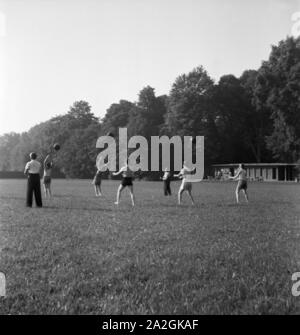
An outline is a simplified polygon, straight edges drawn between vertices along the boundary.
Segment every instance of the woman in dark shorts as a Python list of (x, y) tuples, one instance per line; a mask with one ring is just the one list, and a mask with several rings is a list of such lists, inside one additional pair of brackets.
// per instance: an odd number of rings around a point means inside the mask
[(50, 156), (48, 155), (45, 160), (44, 163), (44, 171), (43, 180), (45, 197), (48, 197), (49, 195), (50, 199), (52, 195), (51, 188), (51, 175), (52, 171), (53, 163)]
[(243, 190), (245, 197), (247, 203), (248, 201), (247, 184), (247, 174), (245, 169), (244, 164), (240, 164), (237, 172), (235, 176), (231, 177), (228, 178), (231, 179), (238, 179), (238, 182), (235, 193), (236, 197), (236, 202), (239, 203), (239, 193), (242, 189)]
[(94, 186), (95, 193), (96, 197), (101, 196), (102, 196), (101, 189), (101, 170), (98, 169), (95, 175), (92, 183)]
[(131, 177), (123, 177), (122, 180), (121, 185), (124, 187), (129, 186), (133, 186), (132, 179)]
[(128, 187), (130, 192), (131, 199), (132, 205), (133, 207), (135, 204), (133, 188), (133, 181), (132, 183), (133, 177), (133, 173), (130, 169), (127, 162), (126, 162), (124, 166), (117, 172), (113, 173), (114, 176), (118, 176), (116, 175), (122, 174), (122, 180), (117, 192), (117, 196), (115, 204), (117, 205), (119, 204), (121, 192), (123, 191), (125, 187)]

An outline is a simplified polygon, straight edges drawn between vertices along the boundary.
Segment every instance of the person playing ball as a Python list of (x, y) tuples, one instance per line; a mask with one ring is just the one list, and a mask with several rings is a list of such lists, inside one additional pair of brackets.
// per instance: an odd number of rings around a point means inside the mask
[(102, 196), (101, 187), (102, 176), (102, 172), (106, 170), (103, 168), (107, 167), (108, 164), (103, 164), (105, 165), (100, 166), (96, 164), (97, 168), (97, 171), (95, 175), (92, 183), (94, 186), (95, 193), (96, 197), (98, 197)]
[(49, 197), (50, 199), (52, 195), (51, 190), (51, 175), (52, 171), (53, 163), (50, 159), (49, 155), (48, 154), (46, 158), (44, 161), (44, 171), (43, 180), (45, 197)]
[(59, 149), (60, 151), (60, 145), (56, 143), (51, 147), (50, 152), (49, 152), (44, 160), (43, 167), (44, 165), (44, 171), (43, 180), (45, 197), (48, 197), (49, 195), (50, 199), (52, 195), (51, 186), (51, 177), (53, 165), (53, 159), (55, 154)]
[(239, 203), (239, 193), (242, 189), (243, 190), (246, 201), (248, 204), (249, 198), (248, 200), (247, 185), (247, 180), (246, 171), (244, 165), (245, 164), (239, 164), (239, 167), (237, 172), (235, 176), (230, 176), (229, 179), (236, 180), (234, 179), (238, 179), (238, 182), (235, 193), (236, 197), (236, 202)]
[(163, 177), (161, 179), (163, 180), (164, 186), (164, 195), (166, 196), (170, 195), (171, 197), (171, 190), (170, 186), (171, 180), (171, 174), (169, 170), (167, 169), (169, 168), (165, 168)]
[(135, 200), (133, 188), (133, 181), (132, 183), (133, 177), (133, 173), (130, 169), (128, 165), (128, 162), (126, 161), (124, 166), (117, 172), (111, 173), (115, 176), (122, 174), (122, 180), (117, 192), (117, 196), (115, 204), (117, 205), (119, 204), (121, 192), (123, 191), (126, 186), (128, 186), (130, 193), (132, 205), (133, 207), (135, 204)]
[(94, 177), (92, 184), (94, 185), (95, 195), (97, 197), (98, 197), (102, 196), (101, 189), (101, 170), (99, 169), (97, 169), (97, 171)]
[(178, 204), (181, 205), (182, 195), (182, 194), (186, 190), (189, 195), (191, 199), (193, 205), (195, 205), (195, 203), (192, 194), (192, 188), (191, 175), (195, 173), (195, 169), (197, 168), (191, 169), (190, 169), (186, 166), (186, 162), (184, 162), (183, 165), (183, 167), (180, 172), (176, 175), (174, 175), (174, 177), (178, 177), (182, 179), (182, 182), (178, 192)]

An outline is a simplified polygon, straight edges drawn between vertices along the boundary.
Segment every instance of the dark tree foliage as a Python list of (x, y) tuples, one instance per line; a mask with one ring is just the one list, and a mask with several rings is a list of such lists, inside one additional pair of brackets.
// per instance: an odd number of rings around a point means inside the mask
[(27, 132), (21, 134), (11, 133), (0, 136), (0, 171), (22, 171), (31, 151), (36, 151), (41, 161), (56, 142), (62, 146), (55, 160), (55, 167), (65, 173), (68, 178), (90, 178), (95, 172), (95, 162), (97, 151), (95, 145), (98, 137), (109, 132), (114, 134), (118, 144), (118, 128), (127, 128), (128, 136), (141, 135), (149, 140), (151, 136), (165, 135), (172, 136), (205, 136), (205, 160), (206, 170), (213, 163), (262, 162), (280, 161), (291, 162), (300, 161), (300, 39), (288, 38), (272, 48), (269, 59), (263, 62), (258, 70), (247, 70), (238, 78), (230, 74), (222, 76), (217, 84), (213, 81), (201, 65), (190, 72), (177, 77), (171, 88), (169, 95), (156, 96), (154, 87), (146, 86), (140, 91), (136, 102), (121, 100), (108, 108), (102, 121), (92, 113), (90, 104), (85, 101), (76, 101), (65, 114), (56, 116), (49, 120), (33, 127)]
[(268, 109), (261, 105), (256, 107), (255, 97), (259, 84), (257, 80), (258, 76), (258, 71), (252, 70), (245, 70), (240, 79), (240, 83), (244, 90), (245, 102), (245, 120), (246, 125), (243, 139), (247, 148), (249, 149), (253, 156), (253, 161), (258, 162), (272, 162), (272, 157), (271, 152), (267, 149), (266, 142), (266, 136), (270, 134), (272, 128), (272, 124), (270, 121), (270, 113)]
[[(55, 167), (65, 172), (67, 177), (86, 177), (91, 176), (95, 169), (96, 148), (95, 147), (96, 141), (100, 133), (100, 124), (97, 118), (91, 112), (91, 108), (87, 102), (83, 101), (79, 101), (74, 103), (70, 108), (69, 112), (63, 115), (54, 117), (48, 121), (39, 124), (33, 127), (27, 132), (20, 134), (6, 134), (0, 138), (0, 152), (7, 156), (7, 159), (3, 160), (3, 155), (1, 155), (0, 162), (1, 170), (22, 171), (26, 162), (29, 158), (29, 153), (34, 151), (38, 154), (38, 158), (41, 162), (50, 150), (54, 143), (60, 143), (61, 149), (58, 153), (55, 159)], [(9, 139), (9, 143), (3, 144)], [(92, 156), (95, 159), (91, 160)]]
[(114, 103), (108, 108), (104, 117), (102, 120), (102, 130), (103, 134), (110, 132), (111, 132), (116, 135), (118, 134), (118, 128), (126, 127), (128, 123), (130, 114), (135, 105), (131, 102), (124, 100), (120, 100), (119, 103)]
[(267, 147), (272, 152), (275, 159), (280, 161), (293, 162), (300, 158), (300, 38), (296, 39), (289, 36), (285, 41), (281, 41), (278, 46), (273, 46), (271, 54), (268, 61), (264, 62), (258, 72), (257, 83), (255, 90), (255, 96), (256, 108), (268, 110), (272, 121), (272, 130), (270, 134), (266, 134)]
[(250, 133), (248, 127), (251, 121), (251, 101), (247, 96), (244, 88), (243, 88), (239, 79), (232, 75), (226, 75), (221, 78), (214, 91), (213, 99), (216, 112), (216, 123), (218, 138), (219, 150), (218, 161), (227, 163), (234, 162), (241, 162), (254, 161), (255, 159), (247, 144), (247, 138)]
[(164, 116), (166, 112), (166, 97), (164, 96), (156, 97), (154, 88), (147, 86), (140, 91), (138, 101), (132, 110), (127, 124), (129, 136), (138, 135), (142, 135), (148, 139), (152, 136), (159, 135), (161, 126), (164, 122)]
[(208, 121), (208, 116), (211, 111), (210, 109), (209, 96), (209, 92), (213, 87), (213, 81), (202, 67), (196, 68), (188, 74), (183, 74), (176, 79), (172, 87), (169, 98), (168, 109), (166, 117), (166, 123), (170, 132), (179, 135), (197, 135), (204, 134), (206, 130), (206, 125)]

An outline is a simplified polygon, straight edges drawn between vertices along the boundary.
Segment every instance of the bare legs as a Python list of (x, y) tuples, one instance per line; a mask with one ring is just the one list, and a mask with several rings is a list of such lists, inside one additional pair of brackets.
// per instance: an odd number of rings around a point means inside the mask
[(193, 205), (195, 205), (195, 204), (191, 191), (191, 189), (183, 189), (185, 188), (181, 186), (178, 192), (178, 205), (181, 205), (182, 199), (182, 195), (184, 191), (188, 191), (187, 192), (191, 199)]
[[(117, 192), (117, 196), (115, 204), (118, 205), (119, 203), (121, 194), (125, 187), (126, 186), (120, 185)], [(131, 185), (127, 187), (129, 187), (130, 194), (132, 205), (133, 206), (135, 206), (135, 199), (133, 190), (133, 186)]]
[(101, 196), (102, 196), (101, 190), (101, 186), (99, 185), (94, 185), (94, 188), (96, 197)]
[(50, 185), (48, 186), (44, 185), (44, 192), (46, 199), (47, 197), (51, 198), (52, 196), (51, 190), (51, 186)]
[(193, 205), (195, 205), (195, 203), (192, 195), (191, 190), (189, 190), (187, 191), (191, 199)]
[(133, 186), (129, 186), (130, 194), (132, 204), (133, 208), (135, 204), (135, 199), (133, 190)]
[(180, 205), (181, 204), (182, 194), (184, 190), (180, 187), (179, 191), (178, 192), (178, 204)]
[(249, 201), (249, 199), (248, 194), (246, 189), (243, 189), (244, 194), (247, 204)]
[(115, 204), (118, 205), (118, 203), (119, 205), (120, 195), (124, 188), (122, 185), (120, 185), (117, 192), (117, 196)]
[(249, 201), (248, 194), (246, 189), (242, 189), (238, 187), (237, 187), (235, 192), (236, 200), (237, 204), (239, 204), (239, 194), (240, 190), (242, 190), (244, 194), (246, 202), (248, 203)]

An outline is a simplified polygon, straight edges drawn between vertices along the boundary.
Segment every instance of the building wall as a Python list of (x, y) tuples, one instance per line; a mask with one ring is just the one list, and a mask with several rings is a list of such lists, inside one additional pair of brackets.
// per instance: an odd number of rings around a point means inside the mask
[[(277, 181), (294, 181), (296, 178), (296, 171), (293, 166), (287, 165), (288, 166), (281, 165), (279, 166), (257, 166), (259, 167), (251, 166), (246, 166), (247, 178), (250, 180)], [(235, 170), (233, 171), (233, 167), (214, 167), (215, 171), (228, 170), (232, 170), (235, 174), (237, 170), (235, 165)]]

